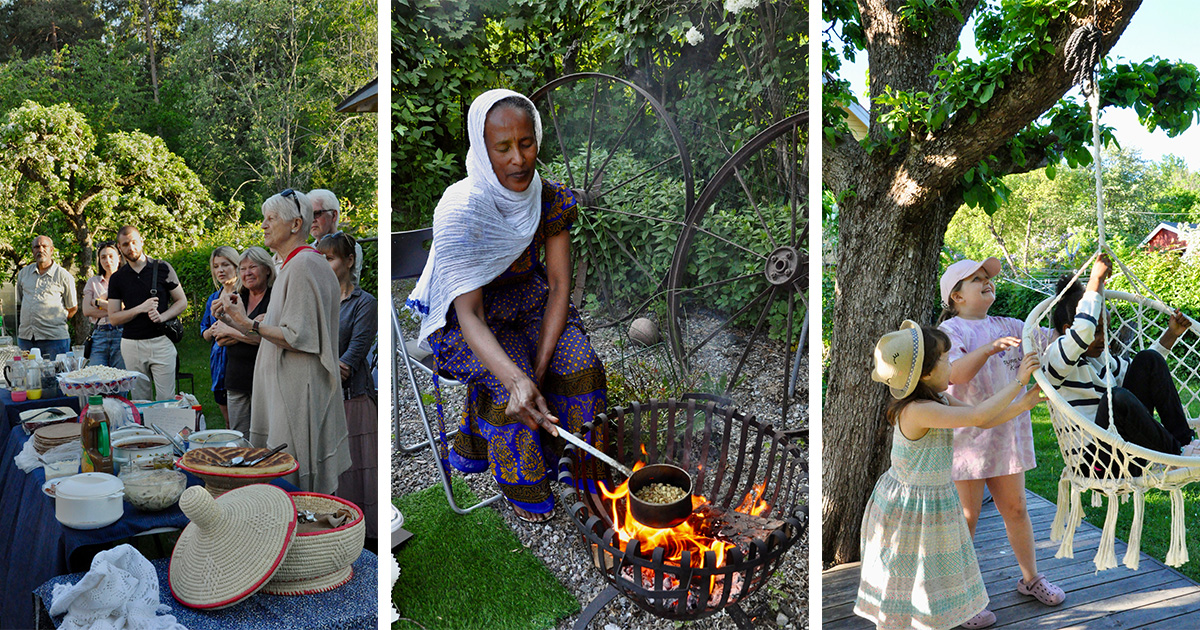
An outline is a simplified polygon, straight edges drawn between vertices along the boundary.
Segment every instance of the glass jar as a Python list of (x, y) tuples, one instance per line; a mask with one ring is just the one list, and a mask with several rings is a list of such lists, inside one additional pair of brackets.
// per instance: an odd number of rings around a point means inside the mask
[(122, 467), (118, 477), (125, 485), (125, 500), (138, 509), (144, 511), (161, 511), (169, 508), (177, 503), (186, 486), (187, 481), (185, 473), (174, 468), (174, 459), (167, 457), (142, 459)]

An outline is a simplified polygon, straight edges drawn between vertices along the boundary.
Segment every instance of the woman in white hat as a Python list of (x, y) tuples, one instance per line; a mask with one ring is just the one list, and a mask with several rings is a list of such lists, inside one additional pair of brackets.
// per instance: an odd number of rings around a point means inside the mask
[[(1065, 600), (1065, 592), (1038, 572), (1033, 530), (1025, 499), (1025, 472), (1036, 467), (1031, 415), (1024, 412), (1008, 424), (989, 429), (966, 427), (955, 429), (952, 477), (959, 492), (969, 530), (974, 537), (986, 485), (1002, 517), (1009, 542), (1022, 574), (1016, 588), (1019, 593), (1035, 597), (1045, 605), (1059, 605)], [(939, 281), (944, 309), (939, 327), (950, 339), (950, 394), (968, 404), (979, 404), (1016, 377), (1023, 356), (1020, 337), (1024, 322), (1015, 318), (989, 315), (988, 311), (995, 301), (995, 278), (1001, 270), (1000, 260), (990, 257), (983, 261), (961, 260), (949, 266)], [(1042, 329), (1043, 342), (1053, 337), (1051, 329)]]
[(429, 341), (439, 369), (470, 385), (464, 422), (449, 454), (449, 462), (464, 472), (479, 472), (489, 465), (499, 487), (521, 519), (538, 522), (550, 519), (554, 503), (548, 465), (557, 460), (548, 451), (560, 423), (573, 432), (605, 410), (607, 399), (605, 372), (570, 301), (570, 239), (568, 231), (577, 214), (576, 200), (569, 188), (541, 177), (535, 166), (542, 133), (539, 115), (529, 99), (509, 90), (491, 90), (474, 99), (468, 114), (467, 178), (448, 187), (434, 212), (433, 244), (425, 269), (406, 305), (423, 318), (417, 342)]
[(873, 380), (887, 384), (894, 400), (887, 410), (887, 419), (894, 427), (890, 469), (879, 479), (866, 508), (862, 529), (862, 569), (855, 613), (873, 621), (881, 629), (922, 628), (947, 629), (959, 626), (982, 629), (995, 623), (995, 615), (986, 609), (988, 599), (956, 489), (951, 482), (952, 428), (964, 426), (998, 426), (1043, 400), (1037, 387), (1014, 401), (1019, 390), (1039, 364), (1032, 354), (1023, 361), (1018, 378), (982, 404), (971, 407), (944, 393), (949, 383), (949, 340), (942, 331), (906, 320), (900, 330), (885, 335), (875, 346)]

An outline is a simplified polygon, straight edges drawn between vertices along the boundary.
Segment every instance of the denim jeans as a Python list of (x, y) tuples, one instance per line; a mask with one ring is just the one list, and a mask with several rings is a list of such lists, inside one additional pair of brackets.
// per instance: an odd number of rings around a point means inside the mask
[(92, 334), (92, 347), (89, 365), (101, 365), (124, 369), (125, 365), (121, 351), (122, 327), (117, 327), (96, 328)]
[(53, 340), (41, 340), (33, 341), (26, 339), (18, 339), (18, 346), (23, 350), (27, 351), (36, 348), (40, 348), (42, 358), (53, 360), (60, 354), (70, 351), (70, 338)]

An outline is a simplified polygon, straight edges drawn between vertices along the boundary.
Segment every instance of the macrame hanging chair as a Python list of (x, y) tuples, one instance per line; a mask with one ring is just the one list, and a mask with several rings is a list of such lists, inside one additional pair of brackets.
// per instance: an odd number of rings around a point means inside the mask
[[(1117, 567), (1115, 548), (1117, 519), (1121, 503), (1132, 502), (1133, 516), (1123, 565), (1134, 570), (1138, 569), (1146, 490), (1157, 489), (1168, 493), (1171, 500), (1171, 536), (1165, 563), (1176, 568), (1189, 560), (1185, 537), (1183, 487), (1200, 478), (1200, 458), (1165, 454), (1125, 441), (1111, 421), (1106, 429), (1079, 413), (1057, 392), (1041, 369), (1033, 375), (1048, 399), (1049, 410), (1064, 466), (1058, 485), (1057, 510), (1051, 529), (1051, 540), (1061, 543), (1056, 558), (1074, 558), (1074, 534), (1083, 517), (1081, 494), (1090, 490), (1092, 507), (1101, 507), (1107, 498), (1106, 517), (1094, 563), (1098, 571)], [(1100, 31), (1090, 24), (1078, 29), (1068, 41), (1067, 69), (1081, 79), (1091, 108), (1098, 233), (1098, 249), (1075, 273), (1074, 282), (1086, 273), (1097, 256), (1106, 252), (1115, 265), (1114, 281), (1120, 272), (1131, 291), (1105, 290), (1102, 314), (1109, 336), (1101, 359), (1106, 366), (1113, 355), (1129, 355), (1148, 347), (1161, 336), (1174, 309), (1169, 308), (1108, 249), (1105, 238), (1096, 69), (1099, 59)], [(1194, 323), (1176, 342), (1168, 359), (1184, 410), (1194, 428), (1200, 421), (1194, 410), (1200, 408), (1200, 325)], [(1043, 301), (1028, 315), (1023, 328), (1023, 350), (1043, 356), (1054, 335), (1049, 317), (1063, 292)], [(1112, 419), (1112, 378), (1107, 383), (1109, 415)]]

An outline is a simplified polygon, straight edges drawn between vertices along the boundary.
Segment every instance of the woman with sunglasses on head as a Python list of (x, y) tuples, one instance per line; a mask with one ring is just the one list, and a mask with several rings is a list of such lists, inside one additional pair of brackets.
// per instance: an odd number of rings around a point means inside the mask
[(334, 232), (319, 239), (315, 246), (325, 257), (337, 277), (340, 289), (340, 323), (338, 337), (339, 366), (341, 371), (343, 396), (350, 441), (353, 466), (341, 475), (338, 495), (361, 506), (366, 517), (367, 538), (377, 539), (375, 516), (376, 511), (377, 429), (378, 419), (375, 388), (368, 355), (377, 335), (376, 298), (358, 286), (354, 273), (357, 261), (355, 239), (342, 232)]
[(264, 244), (283, 260), (266, 313), (260, 318), (251, 319), (237, 294), (224, 294), (212, 306), (217, 317), (243, 334), (258, 335), (261, 339), (254, 371), (250, 439), (257, 448), (288, 443), (287, 451), (299, 461), (299, 471), (287, 478), (303, 490), (331, 494), (338, 489), (338, 477), (352, 465), (342, 396), (338, 344), (340, 290), (338, 282), (325, 257), (305, 243), (312, 220), (312, 205), (303, 193), (288, 189), (262, 202)]

